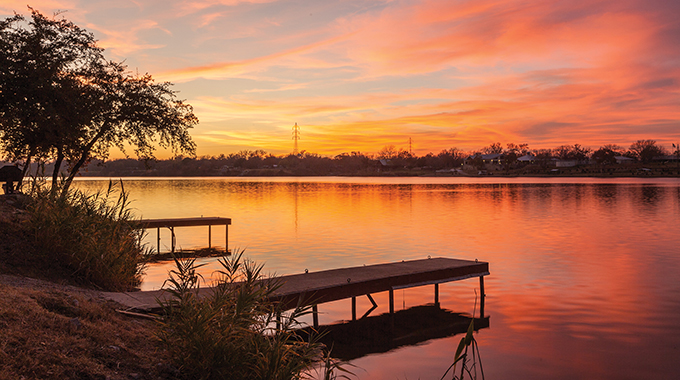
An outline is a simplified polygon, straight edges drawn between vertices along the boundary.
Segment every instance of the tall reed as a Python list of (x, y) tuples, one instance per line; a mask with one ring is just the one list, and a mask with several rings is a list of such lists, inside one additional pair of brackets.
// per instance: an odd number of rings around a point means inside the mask
[(237, 251), (231, 256), (220, 259), (220, 278), (214, 288), (207, 290), (199, 297), (200, 277), (196, 270), (200, 267), (194, 259), (176, 260), (176, 269), (172, 271), (167, 282), (172, 299), (160, 303), (164, 310), (160, 339), (175, 359), (183, 379), (301, 379), (319, 362), (324, 360), (323, 347), (313, 336), (306, 340), (295, 332), (300, 326), (299, 318), (312, 312), (309, 307), (298, 307), (291, 311), (284, 313), (278, 304), (272, 302), (268, 299), (281, 285), (278, 280), (270, 278), (264, 279), (261, 265), (242, 258), (243, 251)]
[(107, 190), (89, 194), (72, 188), (60, 196), (39, 180), (34, 178), (28, 192), (29, 198), (27, 206), (28, 218), (24, 223), (36, 260), (40, 260), (54, 271), (59, 271), (76, 283), (88, 284), (105, 290), (129, 290), (141, 284), (141, 277), (148, 251), (142, 243), (143, 231), (138, 220), (131, 214), (129, 196), (124, 190), (122, 180), (119, 184), (110, 181)]

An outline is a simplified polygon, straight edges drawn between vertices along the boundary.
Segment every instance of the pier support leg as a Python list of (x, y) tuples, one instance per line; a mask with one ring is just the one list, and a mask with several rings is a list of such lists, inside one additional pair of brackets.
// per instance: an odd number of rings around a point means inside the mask
[(440, 304), (439, 303), (439, 284), (437, 283), (435, 284), (434, 285), (434, 303), (435, 307), (439, 308)]
[(211, 225), (208, 225), (208, 248), (211, 248)]
[(161, 238), (160, 231), (160, 227), (158, 227), (157, 230), (157, 253), (160, 253), (160, 244)]
[(312, 307), (313, 325), (315, 329), (318, 329), (319, 325), (318, 314), (318, 305), (313, 305)]
[(391, 289), (389, 291), (389, 312), (390, 314), (394, 314), (394, 291), (395, 290)]
[(484, 276), (480, 276), (480, 317), (484, 319), (484, 311), (485, 299), (484, 280)]
[(175, 253), (175, 245), (176, 239), (175, 241), (174, 227), (169, 227), (169, 228), (171, 232), (171, 252), (174, 253)]
[(229, 237), (228, 230), (229, 226), (227, 225), (225, 225), (225, 255), (228, 255), (229, 253), (228, 245), (229, 241)]
[(377, 304), (369, 292), (366, 295), (370, 302), (371, 302), (372, 306), (371, 308), (367, 310), (361, 318), (365, 318), (370, 315), (370, 313), (378, 307), (378, 305)]
[(351, 301), (352, 317), (352, 321), (356, 321), (356, 297), (351, 297)]

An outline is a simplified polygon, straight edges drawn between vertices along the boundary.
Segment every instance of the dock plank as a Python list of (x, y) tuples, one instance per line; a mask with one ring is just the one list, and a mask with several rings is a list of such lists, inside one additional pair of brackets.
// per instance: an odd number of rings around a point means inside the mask
[(142, 219), (141, 222), (143, 228), (156, 228), (179, 227), (197, 226), (220, 225), (231, 225), (231, 218), (215, 217), (193, 217), (191, 218), (172, 218), (150, 219)]
[(275, 300), (285, 303), (289, 308), (300, 302), (304, 304), (319, 304), (369, 294), (403, 288), (461, 280), (467, 278), (484, 276), (489, 274), (489, 263), (447, 258), (433, 258), (431, 259), (415, 260), (355, 267), (344, 268), (284, 276), (282, 277), (283, 285), (276, 293)]
[[(426, 259), (335, 269), (299, 274), (287, 275), (278, 277), (283, 285), (276, 292), (272, 300), (284, 303), (286, 308), (291, 308), (300, 303), (305, 305), (318, 304), (375, 293), (397, 289), (462, 280), (469, 278), (489, 275), (489, 266), (487, 262), (482, 262), (445, 258)], [(162, 300), (169, 296), (169, 292), (162, 290), (151, 291), (118, 293), (107, 293), (106, 297), (122, 304), (131, 309), (142, 310), (157, 310), (159, 306), (157, 300)], [(210, 288), (202, 288), (201, 293), (210, 292)]]

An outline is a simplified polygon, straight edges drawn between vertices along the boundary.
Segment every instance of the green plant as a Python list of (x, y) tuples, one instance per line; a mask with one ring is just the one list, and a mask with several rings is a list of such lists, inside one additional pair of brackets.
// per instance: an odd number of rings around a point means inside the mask
[(323, 360), (319, 368), (322, 372), (323, 380), (350, 379), (349, 375), (354, 375), (354, 373), (344, 368), (348, 365), (355, 367), (354, 366), (346, 362), (332, 358), (330, 354), (332, 347), (323, 358)]
[(242, 258), (243, 251), (236, 250), (235, 254), (218, 260), (222, 267), (217, 283), (211, 289), (200, 289), (201, 276), (197, 271), (201, 266), (192, 259), (175, 259), (176, 269), (172, 270), (168, 281), (171, 298), (160, 302), (164, 312), (159, 338), (173, 358), (183, 378), (194, 379), (301, 379), (317, 363), (324, 359), (323, 346), (314, 336), (304, 340), (296, 331), (301, 325), (298, 319), (311, 312), (311, 308), (299, 306), (285, 314), (280, 305), (269, 300), (270, 296), (282, 285), (276, 278), (265, 278), (262, 273), (263, 266)]
[(87, 284), (107, 290), (129, 290), (141, 284), (141, 276), (148, 253), (142, 242), (143, 232), (139, 223), (130, 212), (128, 195), (124, 190), (121, 180), (119, 189), (116, 183), (110, 181), (107, 190), (89, 194), (73, 189), (58, 197), (39, 179), (34, 178), (29, 190), (26, 209), (29, 217), (22, 223), (32, 247), (32, 255), (53, 271), (58, 271), (76, 283)]
[[(454, 361), (447, 370), (442, 377), (441, 380), (445, 378), (448, 372), (452, 370), (453, 377), (452, 378), (456, 380), (463, 380), (466, 372), (471, 379), (475, 379), (477, 374), (476, 365), (478, 360), (482, 379), (484, 379), (484, 374), (479, 354), (479, 350), (477, 342), (474, 337), (474, 318), (477, 298), (475, 298), (475, 306), (469, 326), (465, 336), (461, 338), (454, 357)], [(461, 367), (460, 376), (456, 376), (456, 367), (459, 362), (462, 362)], [(467, 355), (470, 349), (470, 354), (471, 358)]]

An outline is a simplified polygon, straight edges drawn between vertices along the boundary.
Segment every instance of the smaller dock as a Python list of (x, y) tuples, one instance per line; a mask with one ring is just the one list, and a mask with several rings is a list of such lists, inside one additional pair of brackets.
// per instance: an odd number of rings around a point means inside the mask
[[(394, 314), (394, 290), (434, 284), (434, 304), (439, 306), (439, 284), (478, 277), (480, 285), (480, 317), (484, 318), (484, 276), (489, 275), (489, 264), (484, 262), (446, 258), (432, 258), (373, 265), (353, 267), (312, 272), (277, 277), (283, 285), (275, 293), (271, 300), (282, 303), (284, 310), (291, 309), (299, 305), (312, 305), (314, 326), (318, 327), (318, 309), (317, 305), (343, 299), (352, 298), (352, 319), (356, 321), (356, 297), (367, 296), (374, 307), (364, 314), (362, 318), (367, 316), (377, 305), (370, 294), (386, 291), (389, 292), (389, 313)], [(153, 291), (118, 293), (106, 293), (106, 297), (130, 308), (143, 311), (157, 310), (159, 306), (157, 301), (169, 297), (169, 293), (164, 290)], [(210, 292), (211, 288), (201, 288), (200, 293)]]
[(161, 236), (160, 232), (161, 228), (168, 228), (171, 233), (171, 252), (174, 253), (176, 246), (176, 241), (174, 229), (175, 227), (208, 226), (208, 248), (212, 248), (212, 242), (211, 238), (212, 232), (211, 227), (214, 225), (225, 225), (225, 252), (228, 252), (229, 235), (228, 230), (229, 225), (231, 225), (231, 218), (215, 217), (195, 217), (191, 218), (176, 218), (154, 219), (141, 219), (142, 228), (146, 229), (157, 228), (157, 253), (160, 253), (161, 243)]

